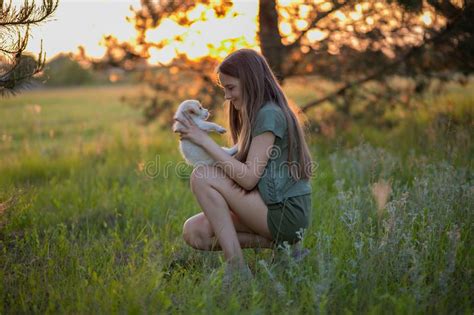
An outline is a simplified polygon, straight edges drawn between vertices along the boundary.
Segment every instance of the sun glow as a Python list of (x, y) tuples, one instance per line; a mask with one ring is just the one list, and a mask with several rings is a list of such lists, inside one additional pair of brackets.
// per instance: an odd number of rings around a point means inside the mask
[[(58, 8), (50, 20), (31, 29), (31, 36), (27, 50), (37, 54), (40, 50), (42, 40), (44, 49), (49, 59), (62, 52), (72, 52), (77, 53), (79, 45), (84, 47), (87, 55), (96, 58), (102, 57), (107, 49), (103, 45), (103, 36), (112, 35), (120, 41), (126, 41), (133, 44), (136, 40), (136, 32), (132, 23), (126, 21), (126, 17), (133, 17), (130, 7), (136, 9), (140, 8), (140, 0), (60, 0)], [(256, 37), (258, 1), (235, 1), (232, 7), (232, 13), (225, 19), (217, 17), (214, 11), (201, 3), (186, 14), (189, 20), (203, 19), (187, 27), (181, 26), (170, 19), (164, 19), (158, 28), (148, 30), (146, 34), (148, 41), (156, 43), (165, 40), (163, 47), (150, 49), (149, 63), (168, 63), (179, 53), (184, 53), (194, 60), (207, 55), (222, 58), (231, 50), (245, 46), (254, 48), (258, 47)], [(13, 0), (13, 4), (19, 6), (23, 5), (23, 0)], [(179, 42), (178, 38), (184, 39)]]
[[(193, 22), (184, 27), (171, 19), (163, 19), (158, 28), (146, 30), (146, 41), (157, 45), (148, 50), (150, 64), (169, 64), (177, 55), (184, 54), (189, 58), (196, 60), (208, 56), (222, 60), (230, 51), (244, 47), (258, 49), (258, 0), (235, 0), (230, 10), (225, 17), (219, 17), (208, 5), (198, 4), (186, 14), (186, 18)], [(77, 52), (79, 46), (84, 46), (87, 55), (96, 58), (102, 57), (105, 52), (103, 37), (110, 34), (120, 41), (136, 45), (137, 35), (132, 22), (127, 22), (126, 17), (133, 17), (130, 7), (136, 10), (140, 7), (140, 0), (60, 0), (59, 6), (52, 19), (31, 29), (31, 37), (27, 50), (38, 53), (43, 38), (43, 48), (49, 59), (61, 52)], [(353, 10), (337, 11), (330, 16), (340, 29), (349, 34), (356, 30), (353, 25), (355, 20), (359, 26), (358, 31), (365, 32), (375, 27), (380, 22), (376, 16), (366, 16), (366, 11), (372, 7), (379, 11), (379, 15), (393, 14), (389, 6), (377, 2), (372, 5), (368, 0), (354, 5)], [(278, 7), (299, 5), (295, 11), (279, 10), (280, 17), (279, 30), (284, 44), (288, 44), (295, 40), (297, 34), (307, 28), (313, 15), (312, 8), (301, 0), (278, 0)], [(338, 33), (325, 30), (323, 24), (320, 29), (316, 27), (305, 33), (308, 40), (311, 44), (329, 38), (333, 42), (327, 47), (330, 53), (337, 54), (341, 45), (348, 42), (358, 49), (365, 47), (366, 43), (358, 42)], [(425, 11), (418, 16), (421, 36), (423, 25), (428, 26), (439, 23), (439, 19), (434, 12)], [(389, 19), (380, 27), (385, 34), (398, 25), (395, 19)], [(331, 2), (320, 0), (314, 0), (322, 12), (330, 10), (333, 6)], [(13, 0), (14, 4), (21, 5), (23, 0)]]
[(346, 16), (343, 12), (339, 11), (336, 11), (334, 15), (340, 20), (338, 21), (344, 22), (346, 20)]
[[(45, 22), (30, 28), (30, 33), (31, 37), (28, 43), (27, 50), (36, 54), (40, 51), (41, 46), (41, 42), (49, 60), (59, 53), (68, 52), (77, 52), (79, 46), (85, 47), (87, 54), (93, 57), (100, 57), (104, 55), (105, 51), (105, 47), (100, 45), (104, 35), (113, 35), (122, 41), (132, 41), (136, 33), (132, 26), (126, 21), (126, 16), (131, 16), (130, 5), (137, 9), (140, 5), (140, 0), (60, 0), (58, 7), (51, 18)], [(24, 0), (13, 0), (12, 5), (19, 7), (24, 4)], [(37, 5), (43, 1), (36, 1)]]
[[(188, 27), (181, 26), (177, 23), (170, 20), (165, 20), (155, 29), (151, 29), (146, 32), (147, 41), (155, 42), (166, 41), (162, 49), (151, 49), (149, 63), (169, 63), (177, 53), (185, 53), (190, 59), (195, 60), (207, 56), (222, 58), (233, 48), (230, 42), (235, 42), (242, 47), (257, 47), (256, 36), (256, 30), (257, 8), (254, 2), (237, 1), (234, 5), (231, 13), (232, 17), (220, 18), (216, 16), (214, 10), (201, 4), (189, 12), (186, 16), (191, 20), (200, 19)], [(181, 40), (172, 40), (177, 37)]]
[(316, 41), (320, 41), (326, 38), (328, 34), (327, 33), (317, 29), (313, 29), (315, 30), (310, 30), (307, 34), (308, 39), (312, 42)]
[(424, 12), (424, 13), (420, 18), (420, 19), (424, 24), (428, 26), (432, 24), (433, 20), (432, 21), (431, 13), (429, 12)]

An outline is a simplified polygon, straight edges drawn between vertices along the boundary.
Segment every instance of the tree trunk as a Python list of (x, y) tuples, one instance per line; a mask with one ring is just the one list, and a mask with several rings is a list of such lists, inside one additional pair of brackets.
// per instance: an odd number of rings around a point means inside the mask
[(273, 71), (281, 84), (285, 77), (282, 66), (285, 58), (286, 48), (282, 43), (282, 41), (278, 26), (278, 14), (275, 0), (260, 0), (259, 3), (259, 32), (258, 32), (262, 54), (264, 55)]

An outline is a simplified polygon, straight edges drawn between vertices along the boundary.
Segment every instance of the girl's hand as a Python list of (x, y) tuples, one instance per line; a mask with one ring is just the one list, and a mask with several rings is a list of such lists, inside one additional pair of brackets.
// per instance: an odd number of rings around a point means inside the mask
[(186, 139), (200, 146), (203, 146), (205, 142), (211, 139), (208, 134), (197, 126), (192, 119), (187, 113), (183, 113), (186, 119), (175, 118), (175, 120), (182, 124), (184, 128), (180, 128), (180, 131), (176, 131), (180, 134), (180, 140)]

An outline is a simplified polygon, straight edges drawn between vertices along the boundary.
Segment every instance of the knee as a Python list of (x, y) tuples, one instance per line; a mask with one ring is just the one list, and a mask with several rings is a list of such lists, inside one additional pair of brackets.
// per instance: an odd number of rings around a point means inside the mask
[(205, 166), (198, 166), (194, 168), (190, 177), (190, 186), (193, 193), (205, 184)]
[(216, 174), (217, 170), (215, 167), (204, 165), (199, 165), (193, 169), (190, 179), (190, 183), (191, 189), (194, 193), (198, 190), (206, 186), (211, 185), (211, 181), (216, 178)]
[(183, 229), (182, 236), (185, 242), (192, 247), (196, 249), (205, 250), (209, 250), (212, 242), (212, 235), (210, 231), (211, 228), (209, 222), (204, 222), (198, 223), (193, 218), (189, 218), (183, 225)]

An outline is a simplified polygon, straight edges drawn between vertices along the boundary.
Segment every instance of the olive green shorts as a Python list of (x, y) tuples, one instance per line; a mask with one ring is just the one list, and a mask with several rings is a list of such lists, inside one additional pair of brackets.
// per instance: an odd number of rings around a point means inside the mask
[(290, 197), (285, 201), (278, 203), (268, 205), (267, 223), (275, 243), (280, 244), (286, 241), (290, 244), (294, 244), (300, 240), (302, 236), (299, 232), (300, 232), (307, 228), (309, 224), (312, 206), (311, 194), (306, 194), (304, 195)]

